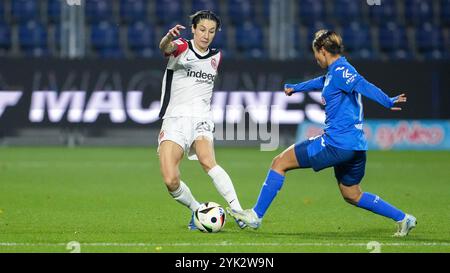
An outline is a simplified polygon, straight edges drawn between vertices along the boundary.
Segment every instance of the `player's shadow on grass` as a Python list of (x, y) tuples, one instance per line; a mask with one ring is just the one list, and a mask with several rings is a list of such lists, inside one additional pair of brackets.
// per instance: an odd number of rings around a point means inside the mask
[(315, 232), (266, 232), (256, 231), (261, 235), (268, 237), (275, 237), (279, 239), (281, 237), (291, 238), (298, 237), (298, 239), (315, 239), (319, 240), (342, 239), (368, 239), (383, 238), (388, 237), (389, 231), (385, 229), (371, 229), (373, 230), (355, 231), (351, 231)]
[(376, 229), (369, 229), (358, 231), (343, 231), (321, 232), (262, 232), (259, 230), (254, 232), (266, 238), (282, 239), (284, 237), (291, 239), (296, 238), (304, 240), (323, 240), (327, 241), (339, 239), (340, 240), (383, 240), (404, 241), (416, 241), (434, 243), (450, 243), (450, 240), (434, 238), (424, 237), (419, 234), (414, 234), (414, 229), (409, 237), (401, 238), (393, 237), (395, 230), (384, 228), (380, 228)]

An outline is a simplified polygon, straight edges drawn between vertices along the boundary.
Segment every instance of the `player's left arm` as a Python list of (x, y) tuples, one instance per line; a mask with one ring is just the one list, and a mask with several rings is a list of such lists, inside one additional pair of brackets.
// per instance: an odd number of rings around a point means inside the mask
[(362, 77), (362, 79), (357, 83), (355, 87), (355, 91), (377, 102), (385, 107), (390, 109), (394, 111), (399, 111), (403, 109), (400, 107), (394, 107), (395, 104), (400, 103), (404, 103), (408, 100), (405, 94), (401, 94), (394, 97), (390, 97), (384, 92), (379, 88)]
[(368, 81), (362, 76), (351, 66), (344, 66), (336, 68), (333, 74), (333, 81), (336, 86), (341, 90), (345, 92), (349, 93), (353, 91), (357, 92), (370, 99), (392, 110), (397, 111), (402, 109), (399, 107), (393, 107), (397, 103), (402, 103), (406, 102), (406, 95), (402, 94), (394, 97), (390, 97), (384, 92), (379, 88), (374, 85)]

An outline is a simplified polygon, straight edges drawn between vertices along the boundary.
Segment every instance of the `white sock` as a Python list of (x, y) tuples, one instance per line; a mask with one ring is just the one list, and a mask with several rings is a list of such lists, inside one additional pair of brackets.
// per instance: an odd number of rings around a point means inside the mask
[(218, 191), (224, 198), (228, 203), (232, 209), (238, 211), (242, 211), (242, 208), (240, 204), (232, 182), (229, 176), (224, 169), (217, 165), (211, 169), (207, 174), (212, 178), (215, 185)]
[(182, 181), (180, 181), (180, 185), (178, 189), (172, 192), (169, 192), (174, 199), (180, 203), (194, 211), (201, 205), (196, 201), (187, 185)]

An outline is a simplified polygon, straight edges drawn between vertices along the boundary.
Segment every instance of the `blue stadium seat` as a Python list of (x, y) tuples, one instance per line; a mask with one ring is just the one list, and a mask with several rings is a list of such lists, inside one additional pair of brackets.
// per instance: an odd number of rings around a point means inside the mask
[(376, 54), (376, 52), (364, 49), (363, 50), (359, 50), (351, 52), (347, 52), (343, 54), (350, 57), (348, 58), (355, 59), (361, 59), (372, 60), (378, 58), (378, 54)]
[(368, 7), (369, 11), (369, 17), (371, 22), (377, 24), (381, 24), (385, 22), (400, 18), (397, 8), (396, 1), (392, 0), (382, 0), (382, 4), (380, 5), (373, 5)]
[(441, 24), (445, 26), (450, 26), (450, 0), (441, 0), (440, 3), (440, 16)]
[(415, 25), (417, 26), (427, 22), (433, 22), (433, 5), (431, 0), (406, 0), (404, 8), (405, 8), (405, 18), (407, 23), (411, 25)]
[(55, 50), (58, 51), (61, 49), (61, 28), (58, 24), (53, 30), (48, 32), (49, 38), (49, 43), (51, 44), (53, 43)]
[(21, 0), (13, 0), (15, 1), (11, 1), (11, 7), (12, 17), (15, 21), (20, 23), (24, 23), (28, 21), (34, 21), (38, 19), (39, 13), (39, 1)]
[(102, 49), (97, 52), (98, 56), (98, 57), (108, 59), (118, 59), (126, 57), (123, 51), (120, 47), (117, 48), (104, 48)]
[(271, 0), (264, 0), (263, 3), (263, 14), (266, 21), (269, 22), (270, 12), (270, 10)]
[(220, 49), (221, 53), (223, 59), (230, 59), (235, 57), (235, 52), (230, 49), (222, 49), (224, 48)]
[(356, 21), (351, 23), (346, 27), (342, 29), (342, 35), (345, 51), (349, 53), (352, 57), (359, 58), (372, 58), (373, 56), (372, 51), (373, 53), (373, 43), (369, 25), (358, 23), (360, 22)]
[(228, 46), (227, 40), (228, 42), (229, 38), (228, 34), (229, 35), (227, 27), (222, 26), (221, 31), (217, 32), (215, 37), (210, 47), (211, 48), (215, 48), (219, 49), (222, 53), (223, 58), (229, 58), (233, 56), (233, 53)]
[(103, 21), (91, 27), (91, 42), (92, 46), (100, 56), (111, 55), (119, 50), (119, 31), (116, 25), (111, 23), (107, 21)]
[(436, 56), (442, 55), (445, 50), (445, 44), (442, 30), (437, 26), (430, 23), (426, 23), (420, 27), (416, 28), (415, 38), (418, 51), (425, 56), (431, 57)]
[(325, 1), (323, 0), (299, 0), (298, 2), (299, 16), (300, 22), (304, 25), (310, 26), (315, 23), (313, 22), (319, 21), (323, 21), (327, 19), (326, 14), (326, 10)]
[(19, 42), (21, 50), (28, 56), (44, 56), (48, 54), (47, 32), (47, 28), (40, 23), (36, 21), (27, 21), (29, 22), (19, 25)]
[(314, 39), (315, 35), (315, 33), (319, 30), (323, 29), (332, 30), (336, 31), (336, 26), (330, 23), (325, 22), (323, 21), (317, 20), (307, 27), (307, 35), (308, 43), (311, 44)]
[(202, 10), (210, 10), (214, 12), (216, 14), (220, 16), (221, 14), (220, 6), (217, 0), (194, 0), (192, 1), (191, 14), (192, 14), (197, 11)]
[(416, 58), (416, 57), (411, 51), (405, 50), (397, 50), (387, 54), (388, 58), (392, 60), (410, 60)]
[(326, 23), (322, 21), (316, 21), (311, 24), (307, 29), (305, 38), (306, 42), (303, 42), (306, 46), (302, 48), (303, 52), (303, 56), (307, 58), (313, 58), (312, 43), (313, 39), (314, 41), (315, 34), (318, 30), (325, 29), (332, 30), (336, 30), (336, 27), (331, 23)]
[(242, 25), (244, 22), (251, 21), (256, 22), (255, 17), (255, 9), (254, 11), (255, 1), (253, 0), (231, 0), (229, 1), (228, 2), (228, 14), (229, 18), (233, 25), (238, 26)]
[(247, 21), (242, 24), (236, 27), (235, 32), (236, 47), (239, 53), (247, 57), (253, 57), (258, 58), (263, 57), (264, 53), (264, 33), (262, 27), (255, 23), (250, 21)]
[(113, 21), (112, 5), (111, 1), (105, 0), (88, 0), (90, 1), (86, 1), (86, 5), (85, 9), (87, 21), (91, 23), (95, 24), (99, 23), (103, 21)]
[(49, 22), (52, 23), (56, 23), (60, 22), (61, 10), (61, 5), (62, 1), (60, 0), (48, 0), (47, 10), (47, 14)]
[(380, 49), (383, 53), (385, 53), (391, 57), (396, 59), (401, 58), (407, 58), (411, 56), (407, 38), (406, 29), (405, 27), (398, 24), (394, 22), (389, 22), (379, 27), (378, 37), (379, 41)]
[(5, 5), (4, 1), (0, 1), (0, 22), (4, 22), (5, 20)]
[[(190, 21), (189, 24), (183, 24), (184, 22), (182, 21), (177, 20), (175, 21), (169, 22), (162, 26), (161, 30), (161, 37), (156, 38), (161, 40), (162, 36), (163, 36), (167, 34), (167, 32), (177, 24), (182, 24), (186, 27), (186, 29), (182, 30), (181, 29), (180, 36), (181, 37), (187, 40), (192, 39), (192, 35), (190, 27)], [(161, 28), (161, 25), (159, 25), (160, 26)]]
[(147, 7), (148, 9), (147, 1), (143, 0), (121, 0), (120, 3), (120, 11), (121, 21), (129, 23), (135, 23), (133, 22), (143, 21), (147, 20)]
[(362, 1), (346, 0), (336, 0), (332, 1), (333, 5), (332, 13), (327, 16), (332, 17), (338, 20), (340, 24), (345, 26), (349, 24), (354, 21), (360, 21), (362, 18)]
[(296, 58), (301, 57), (305, 54), (305, 46), (309, 46), (311, 44), (309, 43), (304, 43), (300, 37), (300, 25), (296, 24), (295, 24), (291, 26), (290, 27), (288, 33), (288, 34), (293, 35), (288, 38), (293, 42), (289, 44), (288, 43), (287, 54), (288, 56), (292, 58)]
[(128, 31), (127, 35), (128, 39), (128, 45), (132, 52), (136, 55), (142, 57), (151, 57), (155, 54), (159, 54), (157, 46), (157, 42), (155, 39), (155, 31), (154, 26), (147, 22), (141, 21), (140, 22), (136, 22), (128, 27)]
[(213, 41), (211, 45), (212, 48), (218, 48), (218, 49), (227, 51), (228, 50), (227, 45), (228, 35), (228, 31), (226, 27), (222, 25), (221, 30), (222, 31), (217, 31)]
[(433, 51), (427, 52), (423, 54), (423, 57), (428, 60), (439, 60), (446, 59), (448, 60), (450, 58), (448, 52), (444, 51), (439, 51), (435, 50)]
[(158, 22), (166, 24), (170, 22), (174, 22), (175, 21), (179, 23), (184, 24), (184, 22), (187, 22), (187, 18), (184, 18), (183, 11), (183, 6), (184, 1), (180, 0), (157, 0), (155, 6), (156, 17), (158, 20)]
[(0, 22), (0, 48), (9, 50), (11, 46), (11, 30), (10, 26), (4, 23)]

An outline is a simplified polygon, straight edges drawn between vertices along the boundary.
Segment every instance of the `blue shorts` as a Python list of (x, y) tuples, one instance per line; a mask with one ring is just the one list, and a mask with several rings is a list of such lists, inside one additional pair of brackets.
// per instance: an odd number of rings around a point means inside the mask
[(297, 160), (299, 164), (300, 168), (313, 168), (316, 172), (329, 167), (333, 166), (337, 181), (347, 186), (350, 186), (359, 184), (364, 176), (365, 172), (366, 155), (366, 151), (345, 150), (326, 144), (322, 136), (321, 136), (298, 143), (296, 143), (294, 148)]

